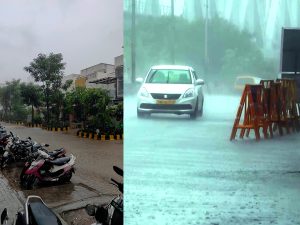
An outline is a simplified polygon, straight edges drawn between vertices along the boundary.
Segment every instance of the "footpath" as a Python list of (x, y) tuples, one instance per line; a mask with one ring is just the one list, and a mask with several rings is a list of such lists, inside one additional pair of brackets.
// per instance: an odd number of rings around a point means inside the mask
[(5, 207), (8, 211), (9, 220), (8, 224), (12, 224), (14, 220), (16, 212), (20, 209), (21, 209), (23, 204), (22, 203), (17, 192), (12, 189), (5, 178), (1, 173), (0, 176), (0, 212), (1, 214)]

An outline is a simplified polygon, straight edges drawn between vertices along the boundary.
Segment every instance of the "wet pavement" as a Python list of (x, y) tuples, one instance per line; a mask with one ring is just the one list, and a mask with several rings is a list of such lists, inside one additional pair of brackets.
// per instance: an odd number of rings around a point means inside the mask
[[(123, 168), (123, 141), (99, 141), (80, 138), (70, 134), (66, 134), (62, 132), (54, 132), (42, 130), (41, 128), (28, 128), (21, 126), (2, 123), (6, 128), (22, 138), (30, 137), (37, 142), (50, 144), (49, 150), (63, 147), (67, 150), (67, 154), (72, 154), (76, 156), (75, 169), (76, 169), (70, 182), (63, 184), (59, 184), (49, 185), (41, 184), (37, 187), (31, 190), (24, 190), (20, 187), (19, 178), (22, 168), (22, 163), (10, 166), (1, 172), (7, 179), (10, 186), (17, 191), (23, 201), (27, 196), (32, 194), (41, 196), (48, 206), (62, 213), (64, 209), (70, 210), (83, 208), (89, 202), (94, 199), (103, 199), (107, 202), (114, 196), (119, 194), (117, 188), (110, 183), (111, 176), (117, 180), (122, 181), (114, 172), (111, 166), (116, 165)], [(91, 219), (86, 213), (81, 210), (76, 210), (81, 214), (82, 220), (73, 221), (72, 224), (90, 224)], [(63, 214), (67, 215), (72, 215), (72, 212)]]
[(211, 96), (205, 95), (204, 116), (191, 121), (188, 116), (156, 114), (144, 119), (138, 119), (136, 115), (136, 97), (125, 96), (125, 130), (126, 138), (124, 146), (125, 151), (124, 158), (126, 170), (125, 201), (126, 210), (125, 219), (126, 225), (152, 224), (167, 225), (185, 224), (192, 225), (205, 224), (209, 225), (216, 224), (282, 224), (289, 225), (300, 224), (299, 212), (300, 208), (300, 133), (279, 136), (277, 131), (273, 139), (263, 139), (259, 142), (255, 141), (252, 130), (249, 139), (229, 141), (231, 131), (239, 103), (239, 98), (232, 96)]

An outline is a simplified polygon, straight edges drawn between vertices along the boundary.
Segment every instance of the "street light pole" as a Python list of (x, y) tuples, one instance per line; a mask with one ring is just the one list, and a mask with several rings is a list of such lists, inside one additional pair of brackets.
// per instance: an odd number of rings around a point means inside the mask
[(171, 30), (172, 28), (171, 33), (171, 60), (172, 64), (175, 64), (175, 48), (174, 50), (175, 46), (175, 27), (174, 23), (175, 25), (174, 16), (174, 0), (171, 0)]
[(135, 24), (136, 5), (135, 0), (132, 0), (132, 9), (131, 30), (132, 34), (131, 39), (131, 68), (132, 72), (131, 77), (131, 82), (133, 83), (135, 82), (136, 64), (135, 59), (136, 61), (136, 50), (135, 46), (136, 42), (136, 32), (135, 28), (136, 22)]
[(205, 41), (204, 45), (205, 43), (204, 50), (204, 54), (205, 60), (204, 58), (205, 64), (205, 75), (207, 75), (208, 69), (208, 61), (209, 63), (208, 54), (208, 0), (206, 0), (206, 6), (205, 4), (206, 9), (205, 26), (205, 38), (204, 43)]

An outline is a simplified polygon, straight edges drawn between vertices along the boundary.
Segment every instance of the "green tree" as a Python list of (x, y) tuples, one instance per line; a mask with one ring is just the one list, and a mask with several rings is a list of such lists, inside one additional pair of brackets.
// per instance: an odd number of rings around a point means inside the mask
[(68, 113), (74, 112), (76, 119), (83, 122), (84, 129), (86, 127), (86, 123), (88, 123), (90, 128), (91, 127), (105, 129), (105, 127), (110, 126), (111, 122), (111, 118), (109, 113), (107, 109), (110, 102), (110, 98), (106, 90), (100, 89), (101, 88), (93, 89), (81, 88), (77, 88), (72, 91), (66, 94), (66, 109)]
[[(62, 85), (63, 71), (65, 68), (65, 63), (61, 61), (63, 61), (63, 57), (61, 53), (56, 54), (52, 53), (48, 55), (39, 53), (37, 57), (33, 59), (29, 66), (24, 67), (24, 70), (28, 72), (33, 77), (36, 82), (41, 82), (45, 98), (47, 114), (46, 116), (47, 126), (49, 123), (50, 116), (49, 113), (49, 108), (51, 103), (51, 97), (60, 89)], [(53, 100), (57, 98), (52, 98)]]
[(26, 118), (27, 114), (26, 109), (24, 105), (23, 100), (21, 96), (21, 93), (20, 80), (13, 80), (9, 82), (6, 82), (6, 86), (2, 87), (0, 92), (1, 96), (0, 100), (3, 108), (3, 119), (8, 120), (20, 121), (24, 121)]
[(21, 93), (23, 100), (24, 104), (31, 106), (31, 122), (34, 123), (34, 107), (39, 107), (42, 103), (42, 91), (41, 87), (32, 83), (21, 83), (20, 85)]
[[(240, 30), (233, 24), (221, 18), (217, 17), (208, 20), (208, 59), (206, 59), (204, 53), (205, 45), (204, 38), (205, 28), (205, 23), (204, 19), (200, 19), (190, 22), (182, 17), (175, 17), (174, 26), (174, 30), (169, 26), (172, 20), (172, 16), (164, 16), (158, 17), (143, 15), (137, 15), (136, 18), (136, 66), (137, 76), (143, 76), (152, 65), (163, 64), (172, 64), (171, 55), (174, 47), (175, 64), (189, 65), (195, 68), (198, 73), (207, 81), (214, 81), (227, 82), (232, 84), (236, 75), (241, 74), (253, 74), (265, 78), (270, 78), (270, 74), (275, 74), (274, 59), (266, 59), (263, 55), (259, 45), (255, 40), (255, 35), (244, 30)], [(131, 22), (131, 15), (125, 12), (124, 31), (125, 35), (124, 40), (124, 53), (126, 60), (126, 65), (131, 65)], [(174, 38), (176, 45), (171, 47), (170, 43), (172, 38)], [(207, 65), (207, 74), (204, 74), (204, 69)], [(126, 69), (130, 72), (130, 66)]]

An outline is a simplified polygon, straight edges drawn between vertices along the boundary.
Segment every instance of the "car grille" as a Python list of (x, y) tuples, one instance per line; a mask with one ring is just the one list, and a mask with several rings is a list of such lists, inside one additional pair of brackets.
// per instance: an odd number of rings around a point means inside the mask
[(155, 93), (151, 93), (151, 96), (155, 99), (170, 99), (174, 100), (179, 98), (181, 95), (182, 94), (165, 94)]
[(189, 104), (164, 104), (166, 105), (162, 104), (156, 104), (142, 103), (140, 107), (141, 108), (145, 109), (149, 109), (166, 110), (185, 110), (192, 109), (192, 106)]

